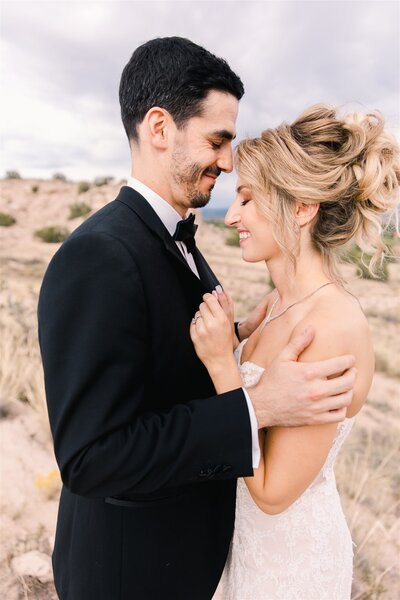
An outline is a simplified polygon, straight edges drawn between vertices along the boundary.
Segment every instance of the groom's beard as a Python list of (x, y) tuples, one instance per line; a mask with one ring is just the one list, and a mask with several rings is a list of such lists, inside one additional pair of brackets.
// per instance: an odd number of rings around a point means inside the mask
[(217, 178), (222, 171), (216, 167), (209, 167), (205, 168), (196, 163), (186, 163), (182, 158), (182, 154), (178, 151), (172, 155), (173, 165), (173, 171), (172, 175), (174, 180), (182, 190), (189, 202), (190, 208), (201, 208), (207, 205), (210, 200), (212, 191), (214, 187), (215, 183), (210, 186), (209, 191), (205, 192), (199, 191), (198, 186), (202, 177), (207, 174), (212, 175)]

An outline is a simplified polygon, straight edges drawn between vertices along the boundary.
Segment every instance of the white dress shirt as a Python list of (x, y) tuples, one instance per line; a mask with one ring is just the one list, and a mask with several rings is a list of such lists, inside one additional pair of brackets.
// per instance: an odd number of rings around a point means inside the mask
[[(154, 210), (172, 237), (175, 232), (177, 224), (182, 218), (180, 214), (166, 201), (155, 192), (136, 178), (129, 177), (126, 184), (141, 194)], [(253, 405), (245, 388), (242, 388), (245, 396), (249, 412), (252, 437), (252, 464), (253, 468), (258, 468), (260, 460), (260, 450), (258, 438), (258, 425)], [(175, 241), (178, 247), (187, 261), (192, 270), (198, 278), (199, 274), (193, 258), (192, 254), (187, 251), (186, 244), (181, 241)]]

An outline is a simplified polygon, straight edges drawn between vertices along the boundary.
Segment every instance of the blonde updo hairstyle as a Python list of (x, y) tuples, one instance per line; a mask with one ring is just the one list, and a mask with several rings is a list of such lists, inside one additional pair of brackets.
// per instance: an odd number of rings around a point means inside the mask
[(336, 265), (336, 250), (353, 239), (363, 251), (372, 255), (368, 270), (374, 275), (377, 267), (384, 257), (385, 247), (382, 238), (381, 215), (397, 206), (400, 176), (399, 159), (399, 148), (395, 140), (385, 131), (383, 117), (377, 112), (368, 114), (354, 113), (341, 118), (334, 107), (318, 103), (305, 111), (290, 125), (284, 122), (276, 128), (264, 130), (260, 138), (243, 140), (236, 148), (235, 161), (238, 173), (250, 187), (258, 210), (274, 224), (273, 233), (280, 248), (290, 259), (295, 270), (299, 247), (300, 231), (295, 218), (295, 202), (320, 205), (310, 230), (312, 247), (321, 254), (329, 275), (340, 281)]

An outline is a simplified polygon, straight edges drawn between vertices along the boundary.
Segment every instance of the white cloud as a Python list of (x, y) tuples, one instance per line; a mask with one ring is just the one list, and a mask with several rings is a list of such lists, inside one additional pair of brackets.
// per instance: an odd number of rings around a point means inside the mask
[[(128, 147), (119, 117), (118, 88), (121, 71), (133, 51), (140, 43), (157, 36), (180, 35), (189, 38), (228, 60), (244, 81), (246, 93), (241, 105), (238, 126), (238, 136), (256, 135), (264, 128), (295, 117), (308, 105), (321, 101), (337, 104), (356, 102), (368, 109), (380, 108), (396, 131), (400, 128), (399, 108), (400, 91), (399, 76), (399, 5), (394, 2), (315, 2), (311, 1), (285, 2), (173, 2), (36, 2), (2, 2), (0, 69), (2, 84), (0, 115), (2, 122), (3, 169), (19, 169), (24, 176), (50, 175), (56, 170), (65, 172), (69, 177), (88, 178), (101, 174), (126, 175), (129, 165)], [(220, 205), (230, 200), (232, 180), (226, 177), (226, 183), (219, 182), (214, 193), (215, 202)]]

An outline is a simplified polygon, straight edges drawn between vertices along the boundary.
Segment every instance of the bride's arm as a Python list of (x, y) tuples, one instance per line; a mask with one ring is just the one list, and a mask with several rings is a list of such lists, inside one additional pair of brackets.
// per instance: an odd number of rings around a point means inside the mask
[[(288, 508), (309, 486), (316, 477), (325, 463), (337, 429), (337, 424), (326, 424), (291, 428), (279, 427), (270, 428), (267, 433), (259, 432), (261, 455), (260, 467), (254, 470), (254, 476), (245, 478), (249, 491), (259, 508), (269, 514), (277, 514)], [(352, 328), (349, 324), (345, 329), (337, 322), (327, 327), (326, 320), (323, 325), (312, 321), (318, 332), (313, 342), (301, 356), (299, 360), (306, 362), (328, 358), (346, 352), (355, 353), (359, 371), (354, 391), (353, 401), (349, 411), (356, 412), (361, 406), (368, 392), (373, 370), (368, 330), (360, 331), (359, 326)], [(307, 323), (302, 322), (293, 332), (294, 336), (299, 328), (303, 328)]]

